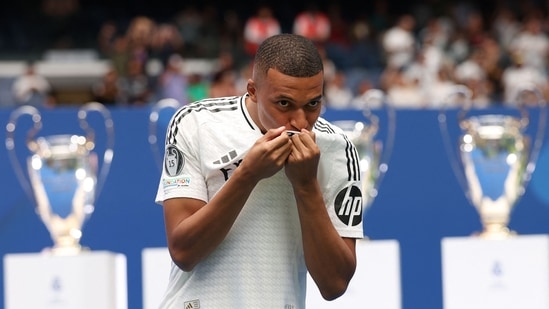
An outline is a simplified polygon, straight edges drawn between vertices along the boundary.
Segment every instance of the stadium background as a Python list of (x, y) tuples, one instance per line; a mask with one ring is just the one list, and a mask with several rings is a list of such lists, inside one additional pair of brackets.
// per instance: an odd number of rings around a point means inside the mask
[[(477, 215), (469, 205), (450, 168), (438, 128), (436, 111), (414, 111), (404, 110), (397, 113), (397, 134), (389, 171), (383, 181), (379, 196), (366, 215), (366, 234), (373, 239), (398, 239), (401, 247), (403, 309), (438, 309), (442, 307), (440, 259), (440, 241), (443, 237), (466, 236), (480, 228)], [(145, 247), (165, 246), (161, 209), (151, 201), (156, 187), (158, 171), (147, 141), (148, 108), (128, 110), (119, 108), (112, 111), (116, 130), (115, 155), (111, 173), (97, 203), (97, 209), (85, 227), (82, 243), (96, 250), (107, 250), (126, 253), (128, 260), (129, 308), (141, 308), (140, 250)], [(126, 1), (118, 3), (107, 1), (79, 1), (79, 9), (70, 18), (54, 19), (43, 15), (40, 1), (21, 0), (2, 3), (0, 11), (0, 59), (9, 60), (36, 59), (68, 33), (71, 38), (70, 48), (94, 48), (97, 32), (102, 22), (111, 18), (124, 26), (136, 15), (150, 16), (159, 21), (171, 18), (176, 11), (191, 3), (204, 7), (207, 3), (220, 11), (235, 9), (243, 20), (254, 12), (255, 5), (234, 4), (223, 1)], [(33, 210), (29, 199), (17, 182), (5, 151), (0, 150), (0, 195), (5, 197), (0, 205), (0, 255), (11, 252), (36, 252), (51, 244), (47, 232)], [(549, 234), (549, 151), (547, 138), (536, 170), (527, 191), (514, 212), (510, 226), (522, 234)], [(44, 134), (79, 130), (74, 109), (61, 109), (44, 113)], [(387, 1), (390, 16), (396, 16), (400, 13), (418, 9), (423, 5), (438, 10), (455, 1), (430, 0), (405, 2)], [(303, 8), (305, 1), (279, 2), (271, 1), (276, 14), (287, 32), (294, 14)], [(375, 1), (366, 1), (359, 3), (340, 3), (345, 16), (350, 19), (369, 12)], [(484, 14), (488, 17), (498, 1), (476, 1)], [(0, 111), (0, 123), (7, 124), (10, 109)], [(357, 117), (358, 113), (351, 111), (345, 114), (333, 113), (333, 117)], [(330, 1), (317, 1), (321, 6), (328, 7)]]

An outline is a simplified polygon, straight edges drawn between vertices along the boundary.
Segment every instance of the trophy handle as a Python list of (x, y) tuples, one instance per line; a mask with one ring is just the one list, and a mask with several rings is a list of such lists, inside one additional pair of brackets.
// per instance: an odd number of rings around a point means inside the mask
[(25, 175), (25, 173), (19, 160), (16, 153), (16, 147), (14, 135), (19, 118), (25, 115), (30, 115), (34, 126), (28, 131), (26, 141), (28, 149), (33, 152), (37, 150), (38, 146), (34, 138), (34, 137), (42, 127), (41, 115), (38, 109), (30, 105), (24, 105), (16, 109), (11, 113), (9, 122), (6, 126), (6, 139), (5, 144), (8, 151), (10, 161), (12, 164), (18, 180), (24, 189), (27, 195), (33, 200), (35, 199), (33, 192), (30, 186), (30, 180)]
[(536, 102), (536, 106), (539, 110), (537, 133), (533, 142), (529, 160), (526, 167), (525, 179), (524, 186), (526, 186), (530, 179), (533, 172), (534, 172), (536, 163), (543, 143), (545, 133), (547, 113), (547, 104), (539, 88), (534, 83), (522, 83), (518, 88), (516, 92), (515, 99), (517, 105), (521, 113), (521, 129), (525, 130), (530, 120), (529, 114), (527, 108), (527, 103), (525, 99), (525, 95), (530, 94), (534, 95)]
[(78, 117), (80, 126), (86, 133), (86, 148), (91, 151), (95, 146), (95, 132), (88, 123), (87, 118), (89, 112), (97, 112), (101, 114), (104, 119), (104, 123), (107, 137), (106, 146), (103, 157), (103, 162), (99, 174), (95, 196), (98, 196), (109, 172), (114, 154), (113, 150), (114, 142), (114, 124), (109, 110), (102, 104), (98, 102), (90, 102), (83, 105), (78, 111)]
[(442, 102), (442, 107), (439, 111), (438, 119), (440, 131), (441, 131), (444, 147), (449, 158), (450, 164), (453, 171), (456, 176), (462, 190), (468, 194), (468, 187), (467, 182), (459, 165), (459, 160), (457, 156), (454, 152), (454, 149), (452, 145), (452, 139), (448, 130), (446, 110), (449, 104), (458, 97), (462, 97), (464, 101), (462, 107), (457, 114), (458, 124), (461, 129), (465, 129), (467, 125), (466, 119), (468, 113), (472, 107), (473, 102), (472, 99), (472, 92), (466, 85), (454, 85)]
[[(386, 109), (387, 117), (387, 133), (383, 147), (378, 168), (378, 177), (375, 190), (377, 195), (377, 190), (387, 171), (389, 166), (388, 163), (392, 153), (396, 129), (396, 112), (394, 107), (390, 102), (386, 100), (386, 97), (383, 91), (378, 89), (369, 89), (364, 95), (367, 106), (381, 106)], [(371, 108), (367, 107), (361, 112), (365, 118), (369, 120), (370, 124), (368, 130), (372, 137), (379, 131), (379, 117), (373, 114)]]
[(158, 122), (160, 117), (160, 113), (165, 109), (170, 108), (175, 110), (179, 109), (182, 105), (176, 100), (171, 98), (167, 98), (158, 101), (153, 107), (151, 112), (149, 116), (149, 132), (148, 141), (151, 147), (152, 152), (155, 157), (155, 161), (159, 169), (162, 170), (163, 151), (160, 151), (160, 147), (158, 143), (157, 130), (158, 132)]

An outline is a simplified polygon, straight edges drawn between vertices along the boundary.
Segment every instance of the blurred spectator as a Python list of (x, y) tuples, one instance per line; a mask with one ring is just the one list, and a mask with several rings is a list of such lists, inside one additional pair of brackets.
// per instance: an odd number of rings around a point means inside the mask
[(202, 16), (199, 10), (193, 5), (190, 5), (185, 8), (177, 13), (175, 17), (175, 25), (179, 32), (183, 42), (184, 42), (183, 51), (183, 57), (195, 57), (198, 53), (198, 46), (200, 43), (200, 35), (203, 22)]
[(132, 19), (126, 33), (126, 46), (129, 57), (128, 62), (135, 64), (137, 63), (144, 68), (150, 56), (152, 38), (155, 32), (156, 24), (151, 18), (144, 16), (137, 16)]
[(347, 82), (345, 72), (337, 70), (332, 80), (326, 81), (325, 92), (325, 97), (328, 107), (339, 109), (347, 108), (351, 107), (351, 103), (353, 99), (354, 95), (352, 89), (345, 83)]
[(420, 86), (420, 82), (418, 76), (411, 74), (406, 74), (402, 68), (387, 67), (382, 76), (384, 85), (385, 85), (387, 97), (387, 101), (396, 108), (411, 109), (422, 109), (426, 107), (427, 102)]
[(221, 48), (219, 25), (220, 18), (218, 8), (215, 4), (207, 4), (202, 11), (202, 24), (200, 30), (199, 44), (197, 46), (197, 52), (196, 57), (201, 58), (211, 59), (216, 57), (220, 54)]
[[(375, 0), (368, 4), (369, 10), (357, 10), (362, 6), (332, 2), (326, 3), (306, 1), (290, 7), (274, 6), (274, 2), (258, 2), (255, 11), (244, 5), (229, 6), (206, 3), (199, 4), (185, 3), (172, 8), (176, 11), (147, 10), (148, 4), (139, 4), (138, 11), (114, 12), (100, 4), (82, 3), (82, 0), (39, 0), (40, 6), (32, 7), (20, 12), (7, 10), (0, 34), (0, 56), (19, 60), (33, 58), (51, 48), (76, 49), (95, 48), (101, 58), (109, 60), (124, 84), (127, 76), (130, 63), (139, 62), (149, 80), (149, 85), (157, 86), (160, 74), (171, 54), (177, 53), (186, 58), (198, 58), (223, 61), (228, 58), (220, 55), (232, 55), (231, 68), (236, 72), (246, 65), (258, 44), (265, 38), (283, 31), (292, 31), (311, 38), (324, 48), (326, 81), (330, 80), (336, 67), (347, 75), (348, 85), (355, 89), (361, 77), (353, 76), (356, 68), (367, 72), (365, 76), (377, 85), (383, 85), (378, 75), (388, 66), (403, 67), (409, 75), (421, 72), (419, 80), (425, 92), (435, 86), (438, 69), (437, 63), (453, 62), (456, 67), (455, 82), (465, 84), (473, 90), (475, 103), (485, 107), (489, 100), (496, 104), (504, 102), (503, 70), (514, 65), (511, 60), (514, 53), (522, 53), (522, 65), (534, 67), (547, 75), (549, 51), (547, 4), (539, 1), (514, 2), (510, 1), (475, 2), (467, 1), (413, 1), (405, 8), (397, 8), (392, 1)], [(477, 64), (482, 68), (484, 78), (458, 76), (476, 70), (471, 68)], [(197, 89), (210, 80), (210, 72), (200, 72), (202, 80)], [(417, 70), (417, 56), (422, 51), (424, 70)], [(468, 56), (473, 53), (479, 55), (473, 65)], [(108, 72), (101, 83), (107, 83), (113, 73)], [(9, 90), (4, 90), (3, 97), (14, 98)], [(99, 83), (92, 87), (102, 88)]]
[(148, 104), (151, 98), (151, 87), (150, 80), (144, 70), (144, 67), (140, 61), (135, 59), (131, 59), (128, 64), (128, 72), (126, 76), (121, 77), (120, 82), (121, 100), (120, 104), (125, 105), (144, 105)]
[(454, 78), (458, 84), (462, 84), (467, 87), (472, 91), (472, 105), (477, 108), (484, 108), (488, 107), (492, 104), (494, 88), (492, 82), (487, 79), (486, 73), (481, 64), (483, 53), (479, 48), (473, 50), (470, 56), (464, 61), (456, 65), (454, 72)]
[(483, 42), (488, 33), (487, 32), (485, 26), (485, 22), (484, 18), (480, 12), (476, 9), (465, 9), (463, 30), (468, 44), (471, 48), (479, 47)]
[(417, 36), (417, 40), (420, 45), (424, 45), (426, 41), (431, 45), (443, 50), (447, 47), (451, 36), (451, 32), (452, 28), (449, 22), (445, 18), (439, 17), (434, 18), (427, 18), (426, 25), (419, 29)]
[(252, 78), (253, 68), (253, 62), (249, 60), (248, 64), (245, 65), (240, 68), (239, 73), (236, 78), (236, 82), (235, 83), (237, 91), (242, 94), (246, 92), (247, 92), (247, 84), (249, 79)]
[(348, 68), (363, 68), (371, 70), (379, 70), (383, 65), (383, 51), (377, 39), (372, 31), (371, 25), (368, 19), (364, 18), (358, 18), (351, 24), (349, 36), (349, 50), (347, 62)]
[(515, 12), (507, 6), (502, 2), (496, 10), (494, 18), (491, 27), (498, 42), (503, 48), (508, 49), (514, 37), (518, 34), (521, 29), (521, 24), (518, 20)]
[(325, 82), (330, 82), (334, 77), (336, 73), (337, 68), (334, 62), (328, 56), (325, 47), (321, 46), (318, 49), (319, 53), (322, 58), (324, 70), (324, 76)]
[(543, 97), (547, 98), (547, 89), (548, 91), (547, 82), (548, 84), (547, 76), (541, 72), (536, 68), (524, 65), (524, 55), (518, 53), (512, 54), (512, 66), (505, 68), (502, 77), (502, 82), (504, 91), (503, 104), (510, 106), (515, 106), (517, 103), (517, 98), (518, 92), (523, 85), (533, 85)]
[(390, 9), (390, 5), (389, 1), (385, 0), (374, 0), (370, 6), (371, 8), (369, 13), (363, 15), (363, 19), (364, 18), (368, 19), (372, 29), (372, 33), (377, 37), (381, 36), (384, 31), (390, 27), (390, 22), (391, 16)]
[(438, 49), (430, 44), (426, 44), (416, 55), (414, 60), (402, 70), (403, 78), (397, 78), (397, 83), (407, 89), (410, 87), (418, 87), (422, 97), (422, 102), (421, 107), (424, 108), (428, 105), (433, 92), (436, 91), (434, 85), (438, 79), (439, 70), (443, 62), (443, 57)]
[(52, 94), (52, 88), (50, 82), (43, 76), (37, 73), (35, 64), (34, 62), (27, 63), (23, 73), (16, 78), (12, 86), (12, 92), (16, 103), (20, 105), (31, 105), (37, 107), (51, 107), (55, 105), (55, 99)]
[(526, 17), (523, 28), (511, 41), (509, 48), (509, 52), (512, 54), (520, 54), (523, 58), (523, 65), (538, 69), (544, 73), (547, 71), (547, 60), (549, 56), (549, 38), (542, 28), (542, 23), (543, 21), (538, 15)]
[(350, 40), (350, 26), (352, 21), (347, 19), (343, 14), (342, 6), (337, 3), (331, 3), (326, 11), (330, 22), (330, 35), (322, 48), (325, 49), (325, 52), (332, 62), (342, 69), (347, 69), (349, 62), (349, 54), (353, 52)]
[(184, 43), (176, 27), (172, 24), (167, 23), (163, 23), (155, 27), (153, 31), (151, 42), (150, 53), (151, 53), (150, 57), (155, 58), (160, 60), (163, 66), (167, 66), (170, 58), (174, 54), (178, 54), (182, 53)]
[(235, 72), (231, 69), (223, 69), (216, 72), (213, 77), (210, 85), (208, 97), (220, 97), (241, 95), (242, 94), (236, 87), (236, 77)]
[(223, 15), (223, 22), (220, 27), (220, 46), (221, 52), (225, 52), (231, 54), (235, 65), (239, 67), (245, 64), (248, 60), (245, 53), (244, 47), (243, 28), (244, 26), (240, 17), (237, 11), (232, 9), (227, 9)]
[(268, 5), (264, 4), (260, 4), (255, 15), (251, 16), (246, 22), (244, 28), (244, 38), (245, 50), (249, 57), (253, 57), (254, 56), (259, 45), (267, 38), (273, 35), (281, 33), (281, 26), (278, 20), (274, 15), (272, 8)]
[(358, 109), (374, 109), (382, 107), (383, 100), (374, 100), (371, 95), (371, 90), (375, 90), (374, 85), (371, 80), (367, 79), (363, 79), (359, 81), (355, 97), (351, 101), (350, 107)]
[(454, 94), (457, 84), (453, 81), (451, 73), (451, 68), (447, 66), (441, 66), (438, 70), (435, 79), (432, 80), (429, 88), (425, 87), (424, 91), (427, 95), (425, 108), (438, 109), (444, 107), (448, 108), (451, 107), (458, 107), (451, 104), (455, 104), (462, 103), (458, 100), (450, 100)]
[(217, 61), (218, 70), (233, 69), (235, 69), (235, 60), (232, 53), (231, 53), (227, 51), (222, 51), (219, 55)]
[(121, 100), (120, 95), (121, 95), (119, 87), (119, 76), (117, 71), (112, 66), (103, 76), (101, 80), (97, 83), (92, 86), (92, 95), (95, 101), (99, 102), (106, 105), (115, 105)]
[(449, 39), (447, 47), (445, 52), (449, 59), (455, 63), (459, 63), (465, 60), (471, 52), (472, 48), (467, 41), (466, 35), (463, 30), (458, 28), (453, 31)]
[(309, 2), (306, 6), (305, 10), (296, 15), (293, 22), (293, 33), (301, 35), (308, 38), (319, 46), (323, 46), (329, 38), (331, 33), (331, 22), (326, 13), (320, 10), (318, 6), (313, 2)]
[(114, 38), (113, 45), (109, 55), (109, 59), (113, 67), (119, 76), (126, 76), (128, 72), (128, 64), (130, 60), (130, 55), (128, 47), (128, 39), (124, 36), (118, 36)]
[(97, 48), (101, 56), (106, 58), (110, 57), (114, 49), (115, 49), (116, 39), (119, 35), (118, 32), (118, 28), (116, 24), (113, 20), (106, 20), (100, 27), (99, 32), (97, 36)]
[(172, 54), (169, 58), (163, 71), (158, 79), (158, 95), (157, 99), (159, 100), (167, 98), (171, 98), (177, 100), (181, 106), (189, 103), (189, 98), (187, 93), (188, 79), (182, 70), (183, 66), (183, 58), (178, 54)]
[(191, 73), (188, 77), (188, 83), (187, 92), (189, 99), (189, 103), (191, 103), (208, 97), (209, 89), (210, 86), (208, 82), (206, 82), (203, 76), (197, 73)]
[(326, 13), (329, 19), (330, 27), (330, 35), (328, 39), (328, 43), (332, 45), (337, 45), (343, 47), (348, 47), (349, 43), (349, 38), (350, 24), (353, 22), (349, 20), (343, 15), (344, 11), (341, 4), (335, 2), (331, 2), (328, 6)]
[[(495, 38), (491, 36), (486, 36), (483, 42), (480, 46), (480, 51), (482, 52), (482, 56), (479, 56), (479, 62), (481, 66), (486, 73), (486, 76), (490, 83), (496, 87), (495, 90), (498, 92), (503, 93), (502, 75), (505, 68), (509, 66), (509, 61), (505, 59), (507, 58), (505, 51), (502, 48), (497, 42)], [(501, 101), (501, 93), (500, 97), (496, 98)]]
[(403, 67), (409, 64), (413, 61), (415, 55), (417, 42), (413, 32), (415, 27), (415, 18), (409, 14), (405, 14), (398, 17), (397, 22), (382, 35), (382, 47), (385, 54), (386, 64), (389, 66), (398, 68)]

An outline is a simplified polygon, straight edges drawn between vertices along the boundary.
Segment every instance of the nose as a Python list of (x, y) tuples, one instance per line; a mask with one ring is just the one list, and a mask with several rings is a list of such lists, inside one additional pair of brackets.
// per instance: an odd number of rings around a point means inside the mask
[(292, 127), (296, 129), (300, 130), (304, 128), (309, 129), (309, 124), (307, 119), (307, 115), (305, 111), (301, 109), (297, 109), (291, 113), (290, 116), (289, 122)]

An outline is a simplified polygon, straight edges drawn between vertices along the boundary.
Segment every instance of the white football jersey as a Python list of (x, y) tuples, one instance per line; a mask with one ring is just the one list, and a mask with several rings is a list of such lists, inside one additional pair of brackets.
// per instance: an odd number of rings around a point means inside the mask
[[(168, 287), (161, 308), (209, 309), (228, 308), (264, 308), (297, 309), (305, 308), (306, 282), (307, 269), (304, 260), (299, 219), (291, 185), (283, 169), (270, 178), (261, 180), (252, 192), (228, 235), (218, 248), (190, 272), (184, 272), (173, 263)], [(185, 197), (198, 199), (208, 202), (224, 184), (243, 159), (250, 148), (262, 135), (246, 109), (245, 96), (207, 99), (184, 106), (174, 114), (167, 131), (164, 167), (156, 198), (157, 204), (168, 198)], [(321, 154), (318, 177), (328, 212), (335, 227), (342, 237), (363, 238), (359, 159), (356, 149), (340, 129), (320, 117), (313, 128)]]

